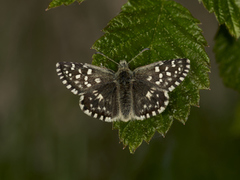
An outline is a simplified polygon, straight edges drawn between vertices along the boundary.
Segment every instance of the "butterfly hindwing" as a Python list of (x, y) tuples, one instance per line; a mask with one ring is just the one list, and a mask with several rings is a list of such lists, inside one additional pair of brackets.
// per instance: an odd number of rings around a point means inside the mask
[[(148, 82), (136, 81), (134, 81), (132, 86), (133, 104), (133, 109), (135, 116), (134, 118), (142, 120), (156, 115), (162, 113), (165, 109), (169, 102), (169, 98), (167, 90), (161, 89), (159, 87)], [(138, 90), (141, 89), (141, 91)]]
[(80, 95), (79, 105), (80, 105), (81, 110), (88, 115), (101, 120), (105, 121), (110, 122), (115, 120), (119, 113), (119, 110), (117, 96), (117, 87), (115, 82), (109, 82), (102, 85), (96, 85), (94, 89), (90, 88)]

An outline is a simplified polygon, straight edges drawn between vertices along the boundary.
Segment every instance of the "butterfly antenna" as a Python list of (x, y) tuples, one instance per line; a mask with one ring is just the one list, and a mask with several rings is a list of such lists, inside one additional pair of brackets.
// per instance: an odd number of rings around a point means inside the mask
[(109, 60), (113, 62), (118, 65), (120, 65), (112, 59), (100, 52), (96, 52), (95, 54), (99, 54), (103, 56)]
[(145, 51), (150, 50), (149, 48), (146, 48), (141, 51), (133, 58), (127, 63), (129, 64), (131, 62), (141, 54)]

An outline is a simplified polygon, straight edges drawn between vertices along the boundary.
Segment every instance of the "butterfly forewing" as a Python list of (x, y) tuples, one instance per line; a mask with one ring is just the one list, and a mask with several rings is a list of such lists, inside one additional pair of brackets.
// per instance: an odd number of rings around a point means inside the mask
[(188, 73), (190, 68), (190, 60), (186, 59), (173, 59), (175, 60), (170, 60), (162, 61), (154, 63), (144, 66), (138, 68), (134, 70), (135, 78), (140, 80), (143, 81), (147, 81), (152, 83), (158, 86), (162, 89), (169, 91), (172, 91), (184, 80)]
[(87, 90), (91, 88), (94, 89), (94, 86), (101, 84), (104, 84), (113, 81), (114, 75), (113, 71), (107, 69), (92, 65), (84, 63), (83, 63), (61, 62), (56, 64), (56, 70), (62, 82), (73, 94), (77, 94), (79, 95)]

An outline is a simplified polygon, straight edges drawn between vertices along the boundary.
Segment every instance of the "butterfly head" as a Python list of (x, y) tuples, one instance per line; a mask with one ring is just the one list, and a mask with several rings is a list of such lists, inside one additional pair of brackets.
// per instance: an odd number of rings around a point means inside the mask
[(148, 48), (143, 49), (141, 52), (140, 52), (133, 58), (128, 62), (125, 60), (121, 60), (120, 63), (115, 62), (115, 61), (107, 56), (100, 52), (96, 52), (96, 54), (99, 54), (103, 56), (109, 60), (113, 62), (118, 65), (119, 69), (124, 69), (128, 68), (128, 64), (133, 61), (134, 61), (136, 57), (137, 57), (145, 51), (147, 50), (151, 50)]
[(127, 64), (126, 60), (121, 60), (119, 64), (119, 69), (122, 68), (128, 68), (128, 62)]

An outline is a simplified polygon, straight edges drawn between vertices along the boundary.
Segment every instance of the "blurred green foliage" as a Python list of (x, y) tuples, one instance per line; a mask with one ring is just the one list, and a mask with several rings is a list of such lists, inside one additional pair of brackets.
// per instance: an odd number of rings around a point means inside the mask
[(221, 24), (226, 25), (230, 34), (236, 38), (239, 38), (240, 36), (240, 5), (239, 0), (217, 0), (219, 1), (211, 0), (199, 0), (199, 2), (203, 2), (204, 6), (206, 7), (209, 12), (214, 12), (215, 15), (220, 25)]
[(223, 26), (220, 26), (219, 30), (215, 38), (215, 42), (214, 51), (216, 55), (216, 60), (219, 65), (220, 76), (222, 77), (223, 81), (226, 86), (234, 89), (240, 92), (240, 43), (239, 39), (237, 40), (229, 34), (229, 33), (225, 26), (221, 25)]
[(66, 6), (71, 4), (75, 2), (75, 1), (79, 3), (79, 4), (85, 0), (52, 0), (49, 5), (47, 9), (45, 10), (48, 10), (59, 6), (64, 5)]

